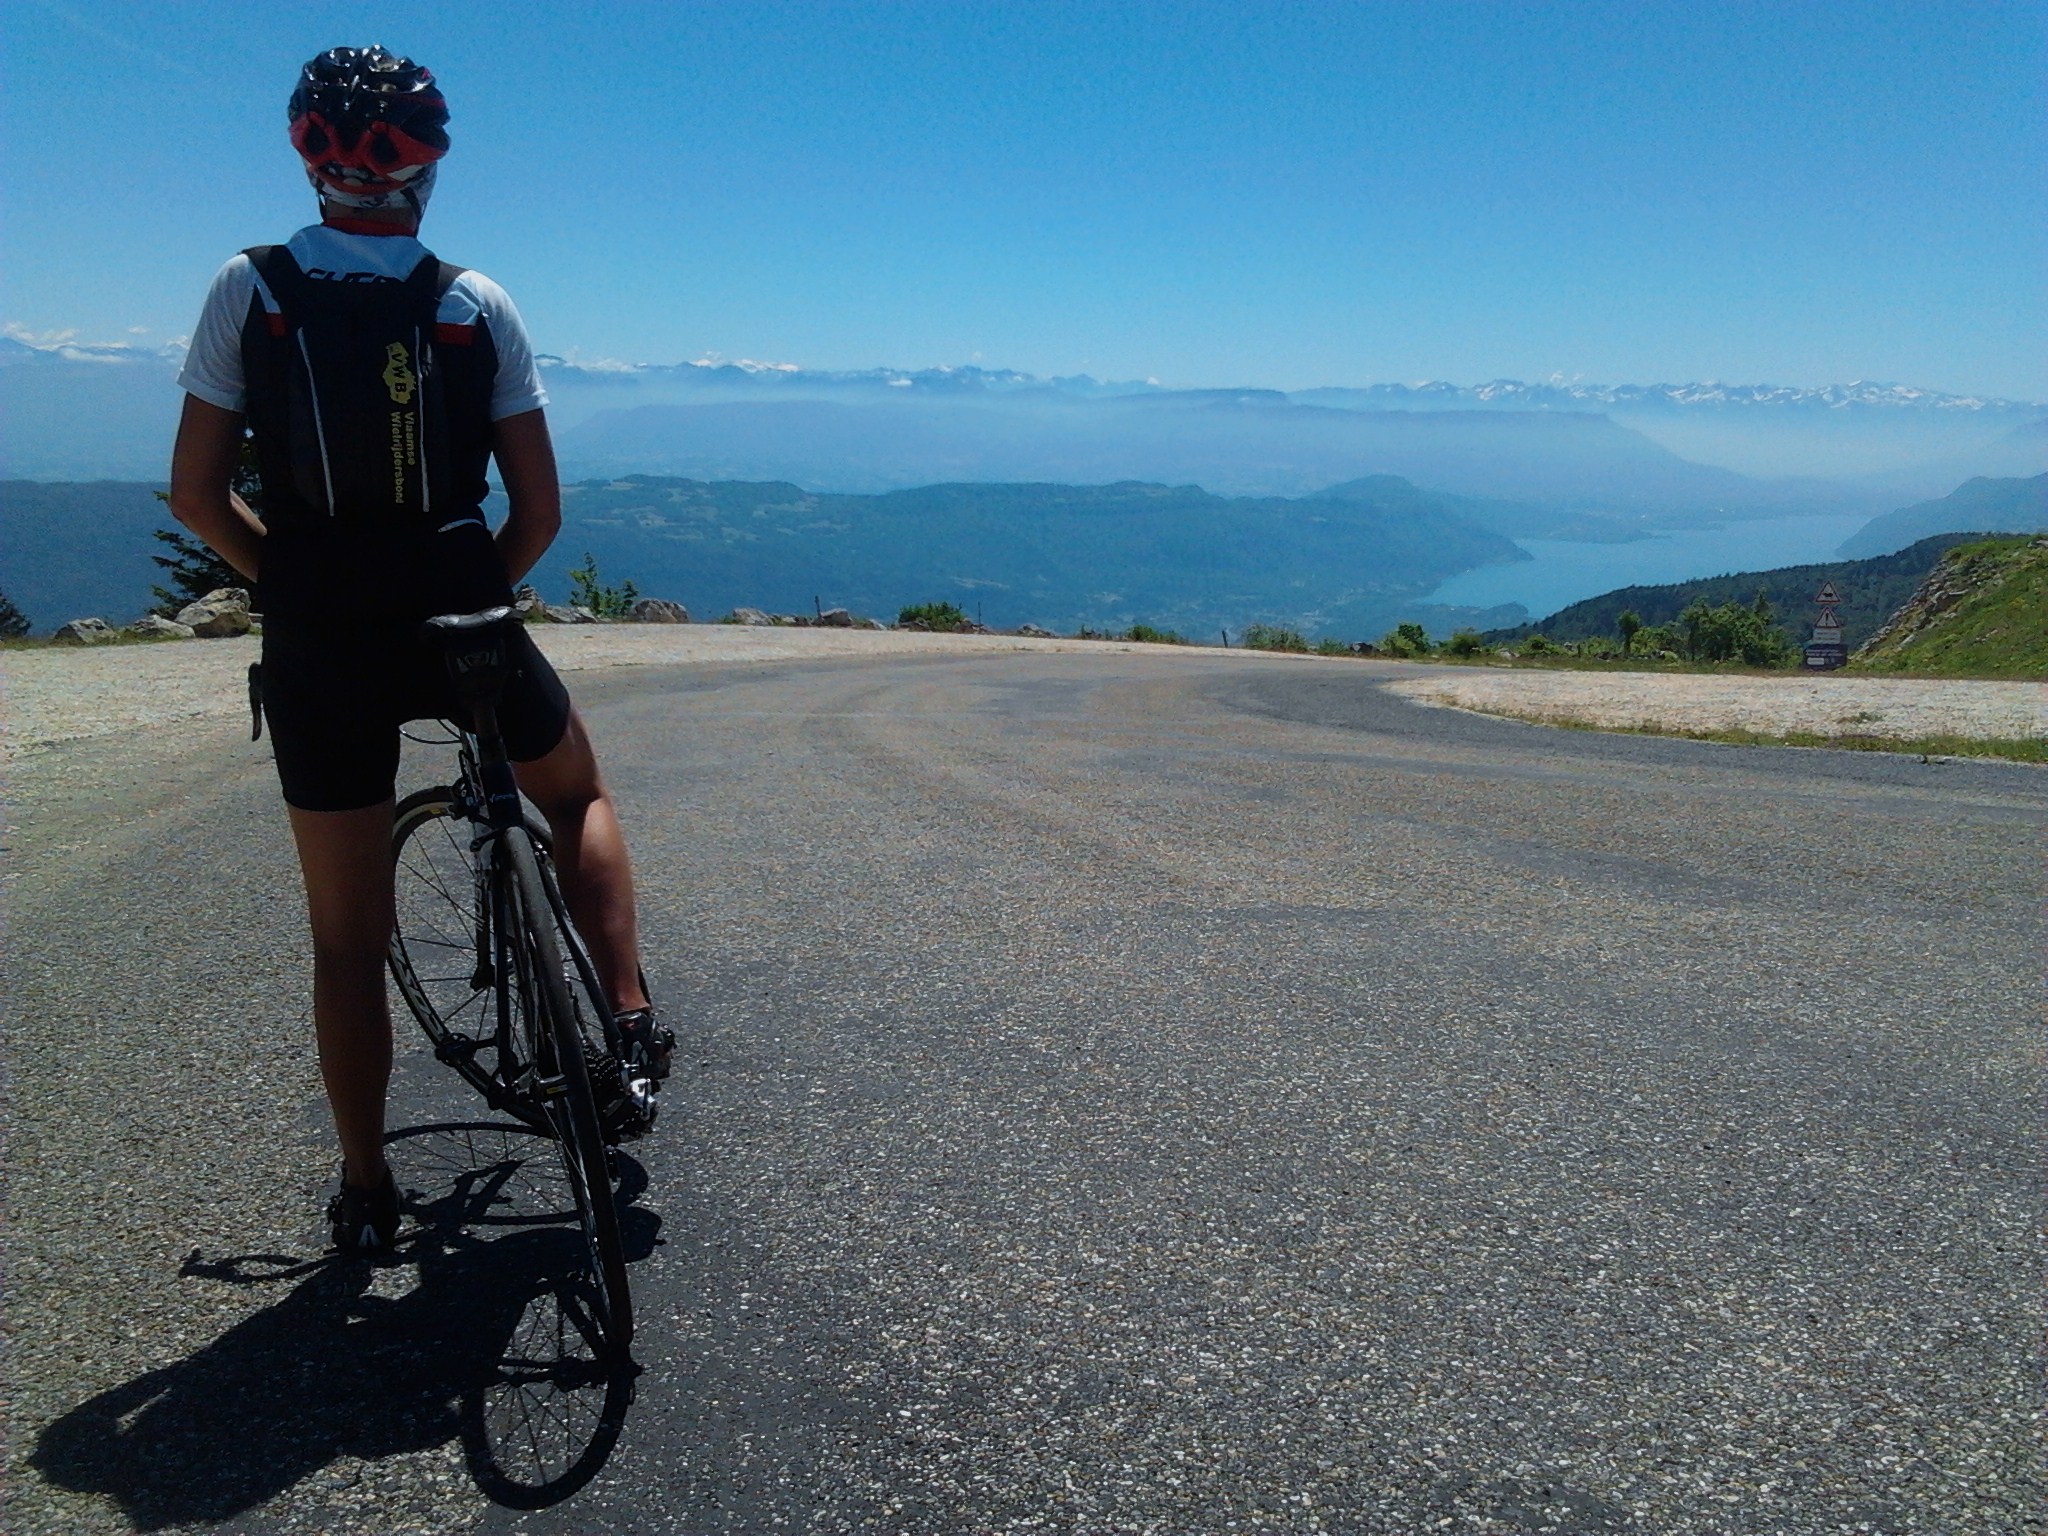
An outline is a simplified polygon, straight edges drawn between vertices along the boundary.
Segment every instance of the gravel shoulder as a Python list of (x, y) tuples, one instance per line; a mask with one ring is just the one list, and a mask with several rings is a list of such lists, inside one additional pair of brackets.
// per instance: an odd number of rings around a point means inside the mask
[(1586, 673), (1441, 667), (1390, 682), (1389, 690), (1420, 703), (1540, 721), (1568, 722), (1609, 728), (1690, 731), (1747, 730), (1771, 735), (1870, 736), (1907, 739), (1944, 735), (2002, 740), (2048, 737), (2048, 686), (2038, 682), (1883, 678), (1836, 674), (1779, 677)]

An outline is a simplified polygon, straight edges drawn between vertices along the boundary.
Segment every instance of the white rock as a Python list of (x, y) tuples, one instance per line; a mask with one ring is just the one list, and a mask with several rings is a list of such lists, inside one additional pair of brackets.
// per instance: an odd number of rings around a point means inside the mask
[(116, 632), (99, 617), (89, 617), (71, 621), (59, 628), (52, 637), (54, 643), (69, 645), (92, 645), (108, 643), (116, 639)]
[(175, 622), (189, 627), (199, 638), (218, 638), (248, 634), (252, 624), (248, 591), (239, 588), (215, 589), (179, 611)]
[(682, 605), (668, 600), (653, 598), (642, 598), (634, 604), (629, 615), (632, 621), (644, 623), (685, 624), (690, 622), (689, 614)]

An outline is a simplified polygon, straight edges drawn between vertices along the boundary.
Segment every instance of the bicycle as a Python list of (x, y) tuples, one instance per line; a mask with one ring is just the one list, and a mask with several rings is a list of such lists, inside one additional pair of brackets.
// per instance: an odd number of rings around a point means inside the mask
[(560, 893), (546, 831), (526, 815), (496, 721), (496, 702), (514, 666), (506, 642), (518, 621), (509, 607), (430, 619), (424, 630), (439, 650), (471, 723), (451, 728), (460, 766), (456, 782), (411, 793), (395, 808), (393, 834), (396, 919), (389, 950), (390, 972), (441, 1061), (451, 1066), (494, 1107), (553, 1138), (559, 1149), (586, 1240), (599, 1345), (622, 1359), (632, 1338), (632, 1315), (607, 1134), (639, 1135), (655, 1118), (654, 1083), (634, 1074), (604, 989)]

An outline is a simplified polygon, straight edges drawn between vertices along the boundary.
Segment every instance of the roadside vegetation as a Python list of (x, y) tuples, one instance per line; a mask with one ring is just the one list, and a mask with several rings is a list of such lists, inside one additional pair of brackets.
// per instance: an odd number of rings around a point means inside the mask
[(569, 571), (572, 605), (585, 608), (599, 620), (618, 620), (630, 615), (641, 594), (630, 579), (615, 586), (603, 583), (595, 556), (586, 550), (582, 565)]

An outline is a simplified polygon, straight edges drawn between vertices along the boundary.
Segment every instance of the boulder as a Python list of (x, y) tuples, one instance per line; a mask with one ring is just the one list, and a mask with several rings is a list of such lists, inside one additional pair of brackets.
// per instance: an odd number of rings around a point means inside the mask
[(59, 628), (53, 636), (53, 643), (68, 645), (93, 645), (112, 642), (117, 638), (116, 631), (103, 620), (97, 617), (88, 617), (71, 621)]
[(516, 591), (513, 605), (515, 614), (524, 622), (544, 621), (543, 602), (537, 590), (529, 585), (522, 585)]
[(175, 621), (190, 628), (200, 638), (216, 638), (237, 636), (249, 633), (252, 625), (248, 591), (239, 588), (215, 589), (179, 611)]
[(746, 607), (737, 607), (721, 622), (753, 627), (771, 626), (774, 621), (762, 610)]
[(835, 607), (834, 609), (824, 610), (816, 617), (815, 624), (822, 627), (851, 628), (855, 625), (854, 617), (849, 610), (842, 607)]
[(672, 601), (654, 598), (643, 598), (635, 603), (628, 614), (632, 622), (664, 624), (687, 624), (691, 621), (687, 610), (681, 605)]
[(545, 621), (563, 624), (593, 624), (598, 622), (594, 613), (587, 607), (579, 605), (542, 604), (540, 610), (540, 615)]
[(1053, 632), (1035, 624), (1028, 623), (1019, 627), (1014, 633), (1021, 637), (1044, 638), (1057, 638)]
[(880, 621), (871, 617), (863, 617), (856, 620), (853, 627), (874, 631), (882, 631), (888, 627)]
[(144, 616), (126, 627), (123, 632), (130, 636), (148, 639), (189, 639), (195, 636), (194, 627), (151, 613)]

